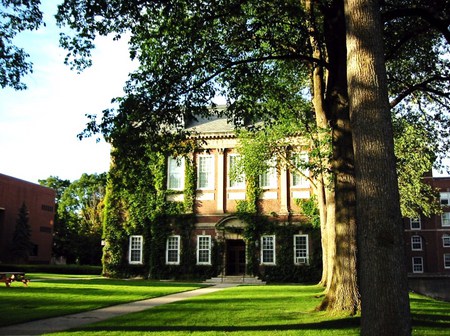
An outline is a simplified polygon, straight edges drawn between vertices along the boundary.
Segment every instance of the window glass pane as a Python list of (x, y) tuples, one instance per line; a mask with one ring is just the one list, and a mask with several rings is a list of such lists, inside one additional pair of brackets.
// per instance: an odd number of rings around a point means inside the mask
[(412, 261), (413, 263), (413, 272), (416, 273), (422, 273), (423, 271), (423, 259), (420, 257), (413, 257)]
[(229, 158), (229, 187), (232, 188), (245, 188), (245, 175), (242, 173), (237, 174), (238, 167), (239, 157), (238, 155), (230, 155)]
[(422, 238), (419, 236), (412, 236), (411, 238), (411, 242), (412, 250), (422, 250)]
[(197, 243), (197, 262), (203, 264), (209, 264), (211, 263), (210, 259), (211, 251), (211, 236), (198, 236)]
[(420, 229), (421, 227), (421, 222), (420, 218), (410, 218), (410, 225), (411, 229)]
[(143, 237), (141, 236), (130, 236), (129, 247), (129, 263), (142, 263), (142, 247)]
[(182, 189), (184, 188), (183, 184), (184, 168), (184, 159), (182, 158), (178, 158), (178, 159), (171, 157), (169, 157), (168, 162), (168, 189), (173, 189), (177, 190)]
[(441, 192), (440, 195), (441, 205), (450, 205), (450, 192)]
[(167, 250), (166, 254), (167, 258), (167, 263), (176, 264), (180, 263), (179, 262), (179, 237), (177, 236), (172, 236), (168, 238), (167, 243)]
[(211, 156), (199, 156), (198, 167), (198, 188), (203, 189), (211, 189), (213, 186), (213, 165), (212, 167), (213, 161), (213, 157)]
[(445, 235), (441, 238), (443, 238), (443, 247), (450, 247), (450, 235)]
[(301, 174), (297, 172), (293, 171), (292, 174), (292, 186), (295, 187), (309, 187), (309, 181), (307, 178), (309, 175), (309, 170), (304, 166), (308, 161), (308, 155), (306, 154), (294, 154), (293, 157), (293, 162), (294, 166), (298, 168), (301, 172)]
[(450, 212), (444, 212), (442, 215), (442, 226), (450, 226)]
[(275, 241), (274, 236), (263, 236), (261, 239), (262, 263), (275, 263)]
[(308, 236), (306, 235), (295, 235), (294, 238), (294, 263), (297, 264), (307, 264), (308, 262), (309, 251), (308, 242)]
[(444, 266), (446, 269), (450, 268), (450, 254), (444, 254)]

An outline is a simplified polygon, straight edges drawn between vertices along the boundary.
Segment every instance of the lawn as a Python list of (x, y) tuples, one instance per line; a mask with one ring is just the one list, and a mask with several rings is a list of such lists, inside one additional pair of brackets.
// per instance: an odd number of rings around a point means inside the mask
[(59, 316), (127, 302), (140, 300), (199, 288), (202, 285), (183, 283), (172, 283), (138, 280), (115, 280), (92, 276), (81, 276), (37, 274), (30, 274), (31, 281), (27, 288), (22, 283), (14, 282), (9, 289), (0, 282), (0, 311), (8, 313), (0, 315), (0, 326), (4, 326), (49, 317)]
[[(265, 286), (240, 286), (157, 307), (138, 313), (131, 314), (82, 327), (76, 330), (54, 334), (51, 336), (95, 335), (124, 336), (145, 335), (172, 336), (191, 335), (213, 336), (224, 335), (254, 335), (263, 336), (318, 335), (347, 336), (359, 334), (359, 316), (351, 317), (343, 315), (332, 315), (314, 310), (321, 300), (320, 295), (322, 288), (315, 286), (287, 285), (267, 285)], [(34, 281), (27, 288), (15, 282), (12, 288), (0, 287), (1, 302), (0, 307), (8, 316), (0, 316), (0, 325), (10, 324), (50, 316), (62, 315), (128, 301), (137, 300), (195, 288), (196, 285), (180, 283), (153, 282), (142, 280), (112, 280), (100, 278), (75, 280), (61, 279)], [(413, 335), (449, 335), (450, 325), (450, 303), (433, 300), (416, 294), (411, 294), (411, 305), (413, 316)], [(39, 275), (40, 279), (47, 275)]]
[[(205, 336), (234, 335), (257, 336), (323, 335), (342, 336), (359, 335), (359, 316), (351, 317), (343, 315), (332, 315), (314, 310), (321, 300), (320, 296), (321, 288), (317, 286), (302, 286), (298, 285), (282, 286), (271, 286), (245, 286), (226, 289), (222, 291), (163, 306), (89, 325), (76, 330), (54, 334), (51, 336), (97, 335), (120, 336), (154, 335), (163, 336), (200, 335)], [(449, 335), (450, 325), (450, 304), (433, 300), (413, 294), (411, 298), (414, 320), (414, 335)]]

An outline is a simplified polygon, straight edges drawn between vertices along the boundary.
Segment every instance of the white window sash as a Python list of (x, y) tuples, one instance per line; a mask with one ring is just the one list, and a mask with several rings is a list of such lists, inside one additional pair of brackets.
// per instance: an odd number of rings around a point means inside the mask
[(143, 236), (139, 235), (133, 235), (129, 237), (129, 264), (142, 264), (143, 241)]
[(446, 269), (450, 269), (450, 254), (446, 253), (445, 255), (444, 253), (444, 268)]
[[(261, 263), (267, 265), (275, 265), (276, 263), (276, 242), (274, 234), (269, 236), (267, 235), (261, 237)], [(273, 259), (271, 260), (265, 260), (267, 256), (267, 259)]]
[(440, 201), (441, 205), (448, 206), (450, 205), (450, 192), (440, 192)]
[[(211, 265), (211, 236), (207, 235), (200, 235), (198, 236), (197, 237), (197, 264), (202, 265)], [(206, 259), (208, 260), (201, 260), (205, 255), (206, 252)]]
[(413, 230), (420, 230), (421, 228), (421, 221), (420, 217), (416, 218), (410, 218), (410, 229)]
[[(291, 173), (291, 187), (298, 188), (309, 188), (310, 184), (310, 182), (308, 178), (309, 174), (309, 170), (307, 169), (299, 169), (301, 170), (301, 174), (296, 172), (294, 169)], [(308, 160), (308, 155), (305, 153), (296, 153), (294, 154), (293, 155), (293, 161), (292, 159), (293, 164), (297, 167), (299, 167), (299, 161), (302, 161), (307, 162)]]
[(411, 247), (412, 251), (421, 251), (422, 249), (422, 238), (419, 236), (412, 236), (411, 239)]
[(198, 155), (197, 176), (197, 189), (204, 190), (209, 190), (214, 189), (214, 157), (211, 155)]
[(236, 164), (236, 160), (238, 160), (239, 156), (238, 154), (230, 154), (228, 157), (228, 188), (233, 189), (245, 189), (245, 175), (241, 174), (232, 178), (232, 172)]
[[(166, 264), (171, 265), (179, 265), (180, 261), (180, 236), (176, 235), (174, 236), (169, 236), (167, 240), (166, 247)], [(176, 257), (175, 259), (177, 260), (172, 260), (173, 254), (174, 251), (175, 253)]]
[(259, 176), (259, 183), (261, 188), (264, 189), (276, 189), (278, 185), (278, 174), (275, 164), (276, 166), (276, 161), (272, 159), (269, 163), (269, 167), (266, 172), (265, 172)]
[(168, 160), (167, 188), (170, 190), (184, 190), (184, 167), (185, 163), (184, 158), (179, 158), (169, 157)]
[(444, 212), (443, 214), (442, 212), (441, 218), (441, 222), (443, 227), (447, 227), (450, 226), (450, 212)]
[[(294, 235), (294, 264), (298, 265), (305, 264), (309, 264), (309, 239), (308, 235)], [(303, 242), (305, 243), (302, 242), (299, 247), (298, 243), (298, 239), (296, 238), (304, 238), (299, 240), (305, 241)]]
[(421, 257), (413, 257), (412, 260), (412, 267), (413, 273), (423, 273), (423, 258)]
[(443, 235), (442, 237), (443, 243), (443, 247), (450, 247), (450, 235)]

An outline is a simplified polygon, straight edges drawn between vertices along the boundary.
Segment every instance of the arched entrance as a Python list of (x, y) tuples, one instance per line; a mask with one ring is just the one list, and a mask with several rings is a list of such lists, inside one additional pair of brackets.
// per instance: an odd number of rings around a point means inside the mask
[(242, 275), (246, 273), (246, 244), (242, 234), (244, 228), (246, 224), (240, 220), (235, 216), (230, 216), (223, 219), (216, 224), (216, 228), (221, 234), (221, 238), (224, 242), (223, 269), (224, 275), (232, 276), (233, 275)]

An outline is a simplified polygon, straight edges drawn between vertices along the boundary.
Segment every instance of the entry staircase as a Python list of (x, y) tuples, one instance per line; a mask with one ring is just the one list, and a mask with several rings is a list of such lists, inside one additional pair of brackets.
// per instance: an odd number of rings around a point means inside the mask
[(228, 275), (222, 275), (224, 276), (218, 275), (220, 276), (214, 277), (204, 281), (206, 283), (213, 284), (222, 283), (243, 284), (260, 285), (264, 285), (267, 283), (254, 276), (246, 275), (236, 275), (232, 276)]

